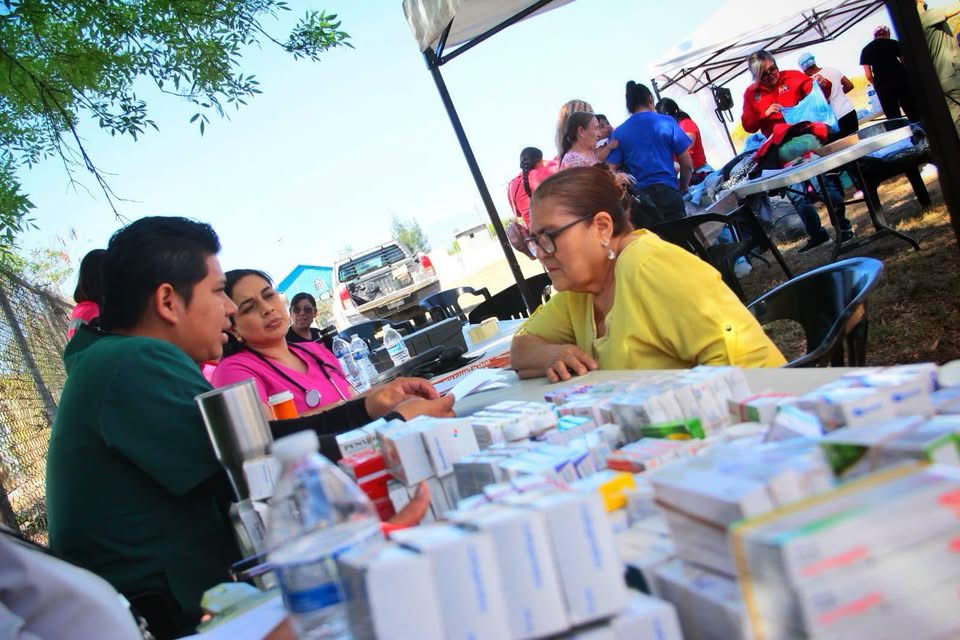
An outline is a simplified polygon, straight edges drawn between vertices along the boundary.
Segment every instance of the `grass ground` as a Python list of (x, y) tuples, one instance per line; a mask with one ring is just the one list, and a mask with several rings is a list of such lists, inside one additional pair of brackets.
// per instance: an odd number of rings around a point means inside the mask
[[(933, 203), (931, 207), (922, 210), (905, 178), (889, 182), (879, 189), (887, 220), (896, 228), (912, 235), (921, 242), (921, 251), (917, 252), (900, 240), (887, 237), (845, 254), (840, 257), (869, 256), (884, 260), (885, 268), (881, 283), (868, 300), (869, 327), (867, 364), (876, 365), (930, 361), (943, 362), (960, 358), (960, 255), (936, 178), (928, 178), (927, 183)], [(741, 281), (748, 299), (754, 298), (786, 279), (780, 270), (755, 261), (753, 272)], [(805, 254), (797, 254), (796, 249), (801, 243), (780, 247), (796, 275), (829, 262), (833, 244), (828, 244)], [(804, 339), (798, 327), (779, 323), (766, 329), (788, 359), (805, 352)], [(848, 206), (848, 215), (860, 236), (872, 230), (866, 209), (863, 205)]]
[[(925, 210), (920, 207), (906, 179), (891, 181), (880, 187), (880, 195), (888, 222), (919, 239), (922, 249), (919, 253), (900, 240), (888, 236), (840, 257), (869, 256), (884, 260), (885, 269), (881, 284), (870, 297), (868, 305), (869, 328), (867, 362), (870, 366), (927, 361), (943, 362), (960, 358), (960, 249), (953, 233), (935, 174), (926, 177), (933, 205)], [(780, 268), (755, 261), (753, 272), (740, 281), (750, 301), (786, 279)], [(505, 261), (498, 261), (465, 277), (459, 285), (486, 286), (493, 293), (512, 285), (513, 279)], [(796, 276), (830, 261), (832, 249), (829, 243), (805, 254), (796, 253), (802, 241), (780, 247)], [(805, 352), (805, 341), (799, 327), (790, 323), (776, 323), (767, 327), (767, 331), (789, 360)], [(847, 213), (859, 235), (865, 235), (872, 229), (866, 209), (862, 204), (849, 206)], [(518, 255), (519, 265), (527, 277), (542, 272), (537, 263)], [(825, 212), (821, 207), (821, 218), (828, 220)]]

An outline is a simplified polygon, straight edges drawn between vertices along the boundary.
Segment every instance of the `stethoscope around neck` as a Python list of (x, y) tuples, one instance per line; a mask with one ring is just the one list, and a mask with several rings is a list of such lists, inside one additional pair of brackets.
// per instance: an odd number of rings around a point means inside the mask
[[(318, 407), (322, 398), (318, 389), (308, 388), (295, 380), (266, 357), (248, 346), (243, 345), (244, 348), (258, 358), (280, 376), (302, 392), (307, 406), (312, 409)], [(331, 365), (321, 359), (315, 354), (298, 346), (295, 351), (308, 356), (316, 362), (323, 374), (337, 392), (341, 400), (345, 401), (349, 399), (335, 382), (327, 370)], [(288, 348), (294, 350), (295, 344), (288, 344)]]

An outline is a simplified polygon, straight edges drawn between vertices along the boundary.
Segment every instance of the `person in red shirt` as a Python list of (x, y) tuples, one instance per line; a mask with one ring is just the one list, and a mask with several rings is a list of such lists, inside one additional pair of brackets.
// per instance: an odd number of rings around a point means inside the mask
[(767, 51), (760, 51), (751, 55), (747, 62), (754, 81), (745, 91), (743, 101), (742, 125), (749, 134), (759, 130), (767, 137), (771, 136), (774, 126), (785, 122), (780, 112), (782, 108), (795, 106), (810, 93), (814, 80), (799, 70), (779, 70), (775, 59)]
[(657, 112), (674, 118), (682, 130), (692, 141), (689, 151), (693, 165), (693, 177), (690, 184), (697, 184), (708, 174), (714, 171), (706, 159), (702, 139), (699, 128), (688, 114), (680, 109), (677, 103), (669, 98), (662, 98), (656, 107)]
[[(761, 131), (765, 137), (770, 137), (776, 125), (785, 124), (781, 109), (795, 106), (811, 92), (815, 80), (798, 70), (779, 70), (776, 60), (769, 52), (762, 50), (749, 55), (747, 63), (754, 81), (745, 91), (741, 122), (744, 129), (750, 133)], [(809, 240), (798, 252), (805, 252), (828, 241), (830, 237), (823, 227), (816, 209), (810, 201), (808, 182), (790, 187), (786, 194), (803, 221)], [(845, 197), (838, 179), (828, 175), (826, 197), (830, 199), (838, 218), (837, 222), (840, 228), (840, 243), (852, 239), (854, 235), (851, 224), (845, 216)]]
[(520, 157), (520, 163), (521, 173), (511, 180), (507, 189), (507, 194), (510, 205), (516, 217), (521, 218), (525, 227), (529, 230), (530, 218), (530, 198), (533, 192), (541, 182), (558, 170), (558, 164), (554, 161), (544, 162), (542, 150), (532, 147), (527, 147), (522, 150)]

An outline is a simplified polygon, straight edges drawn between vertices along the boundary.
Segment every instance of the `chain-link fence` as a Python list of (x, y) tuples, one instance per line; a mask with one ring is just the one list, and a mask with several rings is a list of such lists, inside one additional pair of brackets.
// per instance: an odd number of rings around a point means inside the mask
[(71, 307), (62, 299), (31, 286), (20, 278), (0, 270), (0, 521), (38, 542), (46, 543), (47, 523), (45, 504), (45, 472), (47, 448), (53, 419), (66, 376), (62, 358)]

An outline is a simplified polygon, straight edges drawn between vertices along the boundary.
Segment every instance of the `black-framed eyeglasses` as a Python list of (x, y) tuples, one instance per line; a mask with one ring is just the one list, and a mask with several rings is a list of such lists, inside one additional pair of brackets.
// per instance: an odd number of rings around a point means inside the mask
[(313, 313), (317, 310), (315, 308), (308, 306), (306, 307), (294, 307), (293, 310), (294, 313)]
[(760, 77), (763, 78), (769, 77), (778, 72), (779, 71), (778, 67), (776, 63), (775, 63), (768, 67), (762, 72)]
[(555, 239), (563, 232), (580, 222), (592, 220), (597, 213), (593, 213), (576, 219), (555, 229), (536, 234), (529, 234), (525, 240), (527, 250), (531, 256), (536, 258), (539, 251), (546, 255), (551, 255), (555, 253), (556, 249)]

